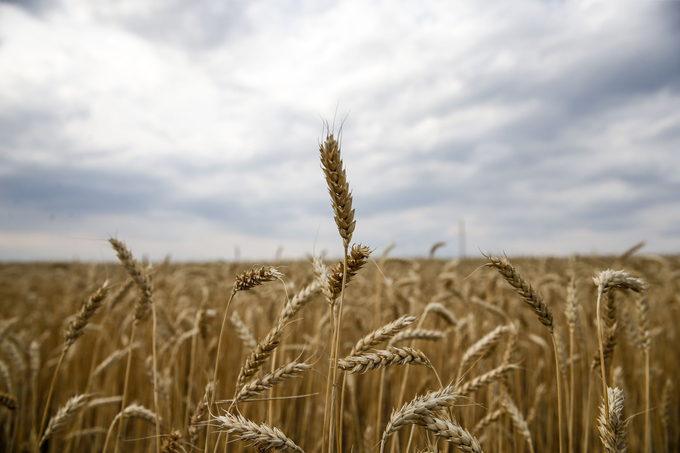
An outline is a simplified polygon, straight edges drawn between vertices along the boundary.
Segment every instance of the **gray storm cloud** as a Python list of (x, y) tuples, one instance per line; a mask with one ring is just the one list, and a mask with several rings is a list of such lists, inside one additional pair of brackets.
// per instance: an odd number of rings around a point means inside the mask
[(355, 239), (378, 249), (396, 241), (395, 253), (424, 256), (433, 242), (448, 241), (441, 256), (456, 256), (459, 220), (466, 219), (468, 249), (530, 254), (616, 253), (643, 239), (652, 253), (677, 253), (680, 249), (680, 117), (679, 2), (626, 2), (625, 7), (606, 1), (453, 2), (388, 6), (379, 2), (159, 1), (0, 2), (0, 246), (1, 259), (113, 259), (103, 240), (114, 234), (157, 259), (171, 253), (176, 259), (230, 259), (236, 246), (247, 259), (271, 258), (282, 245), (285, 257), (298, 258), (314, 251), (340, 252), (318, 157), (323, 118), (342, 128), (343, 154), (355, 200), (357, 227)]

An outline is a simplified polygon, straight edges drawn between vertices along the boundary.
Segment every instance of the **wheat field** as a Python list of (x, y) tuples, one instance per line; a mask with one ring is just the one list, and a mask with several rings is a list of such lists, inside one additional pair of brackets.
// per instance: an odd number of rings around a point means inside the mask
[(485, 452), (674, 452), (680, 449), (678, 335), (680, 300), (680, 256), (648, 256), (633, 248), (617, 256), (531, 257), (480, 256), (461, 260), (403, 259), (352, 242), (355, 223), (352, 201), (338, 142), (330, 134), (319, 148), (344, 256), (337, 261), (318, 258), (289, 262), (148, 263), (138, 260), (121, 239), (111, 238), (111, 263), (2, 263), (0, 267), (0, 450), (22, 452), (198, 452), (291, 450), (310, 453), (448, 451)]

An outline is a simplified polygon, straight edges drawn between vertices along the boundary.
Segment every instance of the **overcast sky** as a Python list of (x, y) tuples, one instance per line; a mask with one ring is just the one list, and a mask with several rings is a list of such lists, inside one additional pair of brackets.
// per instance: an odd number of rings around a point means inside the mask
[(0, 260), (114, 260), (106, 239), (113, 235), (127, 242), (135, 255), (178, 260), (235, 259), (272, 260), (278, 251), (283, 258), (301, 258), (316, 251), (338, 256), (342, 250), (318, 156), (324, 118), (342, 130), (342, 152), (354, 198), (357, 225), (354, 239), (380, 251), (395, 241), (394, 255), (423, 256), (436, 241), (447, 242), (436, 255), (455, 258), (459, 253), (459, 224), (465, 221), (467, 257), (484, 252), (519, 254), (619, 253), (643, 239), (648, 253), (680, 253), (680, 1), (505, 0), (501, 1), (187, 0), (26, 0), (0, 2)]

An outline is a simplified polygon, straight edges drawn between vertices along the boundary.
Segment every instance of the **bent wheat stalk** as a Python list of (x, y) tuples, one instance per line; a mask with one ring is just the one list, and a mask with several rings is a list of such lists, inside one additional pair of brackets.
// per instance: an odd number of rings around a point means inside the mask
[(41, 446), (45, 431), (45, 427), (56, 382), (62, 364), (67, 351), (82, 334), (85, 327), (101, 305), (108, 294), (108, 279), (85, 303), (75, 318), (70, 322), (65, 334), (65, 341), (53, 376), (48, 395), (39, 432), (37, 438), (42, 441), (36, 444), (36, 453), (38, 452)]
[(638, 292), (645, 290), (645, 283), (640, 279), (631, 277), (624, 271), (614, 271), (609, 269), (601, 272), (598, 276), (593, 278), (593, 281), (598, 288), (597, 306), (596, 310), (600, 356), (600, 364), (603, 387), (603, 395), (605, 408), (607, 413), (609, 412), (609, 399), (607, 396), (607, 388), (604, 351), (600, 311), (602, 296), (611, 290), (616, 288), (625, 289), (629, 289)]
[(500, 257), (496, 257), (492, 255), (484, 255), (488, 261), (487, 266), (495, 268), (532, 309), (537, 316), (539, 321), (548, 328), (552, 339), (555, 359), (557, 396), (558, 400), (558, 432), (559, 452), (563, 453), (562, 426), (562, 404), (560, 364), (558, 347), (554, 333), (554, 327), (552, 309), (548, 307), (540, 293), (534, 290), (530, 284), (524, 279), (505, 256)]
[[(158, 391), (156, 335), (157, 327), (156, 309), (153, 300), (153, 285), (150, 273), (144, 270), (140, 264), (135, 259), (124, 243), (114, 238), (108, 240), (116, 252), (121, 264), (138, 286), (142, 294), (137, 304), (130, 335), (125, 378), (121, 406), (121, 413), (125, 408), (131, 363), (132, 353), (137, 326), (151, 307), (153, 320), (152, 333), (152, 345), (154, 409), (158, 413)], [(156, 422), (156, 452), (160, 453), (160, 424)], [(114, 451), (117, 451), (121, 439), (123, 421), (118, 427)]]

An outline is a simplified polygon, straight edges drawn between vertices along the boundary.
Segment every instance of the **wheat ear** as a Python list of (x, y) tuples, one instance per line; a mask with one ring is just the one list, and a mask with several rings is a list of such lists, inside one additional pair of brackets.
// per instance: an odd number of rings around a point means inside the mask
[(303, 288), (291, 299), (287, 302), (282, 310), (279, 320), (279, 324), (287, 324), (306, 304), (310, 302), (315, 295), (320, 291), (320, 285), (319, 281), (315, 279), (312, 283)]
[(434, 313), (440, 316), (447, 323), (451, 326), (457, 326), (457, 321), (456, 317), (452, 311), (445, 307), (442, 303), (433, 301), (428, 303), (423, 312), (423, 319), (430, 313)]
[(161, 453), (184, 453), (185, 451), (179, 441), (182, 437), (182, 431), (176, 429), (163, 439), (161, 446)]
[(504, 334), (513, 329), (509, 326), (499, 326), (468, 348), (461, 359), (458, 371), (458, 376), (457, 381), (461, 377), (463, 372), (474, 362), (487, 357), (492, 353)]
[(485, 256), (489, 261), (486, 265), (490, 267), (494, 267), (532, 309), (537, 316), (540, 322), (546, 326), (552, 334), (554, 328), (552, 310), (546, 304), (542, 296), (527, 283), (512, 265), (506, 257), (496, 257), (491, 255)]
[(627, 444), (626, 433), (628, 424), (628, 420), (622, 419), (623, 406), (624, 398), (622, 390), (618, 388), (607, 387), (607, 403), (600, 406), (601, 412), (598, 418), (598, 427), (600, 434), (600, 438), (607, 453), (625, 453), (627, 450)]
[(244, 324), (236, 310), (231, 314), (230, 320), (234, 327), (238, 336), (241, 340), (244, 346), (251, 350), (257, 348), (257, 342), (250, 331), (250, 329)]
[(160, 418), (157, 414), (141, 405), (135, 404), (131, 404), (125, 408), (115, 416), (108, 430), (104, 445), (102, 452), (106, 452), (114, 426), (117, 422), (120, 424), (121, 419), (134, 418), (140, 419), (145, 421), (152, 425), (160, 425), (162, 422)]
[(405, 404), (398, 410), (393, 410), (383, 434), (383, 443), (392, 434), (406, 425), (418, 422), (418, 415), (427, 411), (431, 412), (444, 410), (452, 405), (458, 395), (455, 390), (455, 386), (449, 386), (434, 392), (429, 392), (425, 395), (416, 397), (411, 401)]
[(235, 404), (246, 400), (261, 393), (262, 392), (271, 388), (275, 385), (298, 374), (311, 369), (311, 366), (305, 363), (302, 363), (295, 361), (279, 368), (274, 371), (254, 380), (243, 387), (237, 395), (234, 401)]
[(338, 368), (351, 374), (358, 372), (364, 373), (371, 370), (380, 369), (392, 365), (403, 365), (408, 364), (423, 365), (431, 369), (434, 369), (428, 358), (420, 351), (408, 347), (399, 348), (389, 346), (387, 350), (378, 350), (374, 352), (366, 352), (357, 356), (349, 356), (339, 360)]
[(424, 329), (410, 329), (401, 332), (394, 336), (389, 342), (390, 346), (404, 341), (415, 340), (436, 341), (444, 339), (446, 337), (446, 333), (442, 331), (438, 330)]
[(519, 431), (525, 439), (529, 447), (530, 452), (533, 453), (534, 451), (532, 438), (526, 420), (511, 398), (505, 393), (501, 399), (501, 404), (505, 410), (510, 416), (513, 425), (517, 431)]
[(674, 386), (671, 378), (667, 378), (662, 392), (660, 408), (661, 410), (661, 423), (663, 428), (664, 438), (663, 437), (664, 445), (664, 452), (668, 453), (669, 449), (669, 442), (670, 438), (669, 431), (672, 421), (672, 412), (674, 408), (672, 406), (672, 400), (674, 392)]
[(478, 390), (491, 384), (504, 376), (510, 371), (516, 369), (518, 365), (512, 364), (504, 364), (488, 372), (457, 388), (457, 391), (460, 396), (466, 396), (477, 391)]
[(406, 315), (377, 329), (360, 339), (349, 354), (351, 356), (359, 355), (369, 350), (379, 344), (392, 338), (416, 320), (416, 317)]
[(64, 406), (59, 409), (55, 415), (51, 418), (47, 427), (42, 435), (38, 444), (40, 448), (44, 443), (47, 440), (64, 427), (68, 421), (74, 417), (79, 409), (83, 407), (87, 402), (89, 395), (79, 395), (69, 399)]
[(237, 380), (237, 391), (239, 391), (248, 381), (262, 366), (277, 347), (280, 344), (283, 330), (283, 325), (277, 323), (268, 334), (264, 340), (260, 342), (247, 358), (239, 373)]
[(450, 406), (456, 397), (453, 386), (449, 386), (436, 392), (431, 392), (424, 396), (416, 398), (393, 413), (382, 436), (380, 453), (383, 453), (386, 441), (389, 436), (404, 426), (411, 424), (416, 424), (424, 427), (438, 436), (446, 439), (462, 451), (469, 452), (481, 453), (481, 447), (475, 438), (466, 430), (456, 423), (443, 418), (437, 417), (436, 412), (440, 412)]
[(76, 315), (74, 319), (70, 321), (66, 331), (65, 338), (64, 349), (68, 349), (83, 333), (84, 329), (99, 308), (102, 304), (108, 293), (108, 280), (106, 280), (102, 286), (84, 303), (80, 310)]
[(505, 413), (505, 409), (502, 407), (492, 412), (489, 412), (486, 416), (479, 420), (477, 424), (472, 431), (478, 433), (484, 429), (492, 423), (496, 421)]
[(12, 411), (14, 411), (17, 409), (18, 405), (16, 397), (6, 393), (0, 393), (0, 406), (3, 406), (7, 408)]
[(206, 386), (203, 398), (198, 404), (194, 413), (191, 418), (191, 421), (188, 429), (188, 433), (191, 443), (195, 444), (203, 427), (204, 426), (200, 423), (206, 420), (209, 410), (210, 402), (212, 400), (213, 386), (212, 382), (209, 382)]
[(339, 141), (335, 138), (333, 134), (328, 133), (325, 140), (320, 146), (320, 151), (321, 165), (325, 176), (335, 215), (335, 220), (340, 236), (342, 237), (345, 248), (350, 244), (352, 235), (355, 229), (354, 210), (352, 206), (353, 197), (348, 185), (346, 172), (341, 155), (341, 150)]
[(239, 440), (245, 440), (256, 446), (259, 451), (266, 452), (273, 448), (278, 451), (289, 449), (302, 453), (305, 452), (278, 429), (270, 427), (265, 424), (259, 425), (239, 415), (233, 415), (228, 412), (214, 418), (218, 425), (219, 430), (233, 435)]

